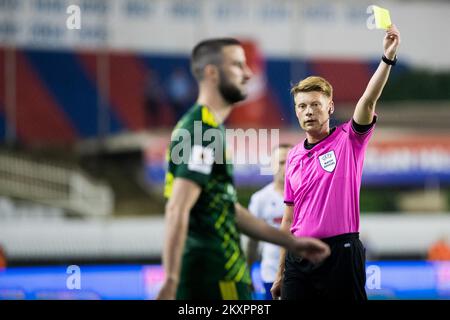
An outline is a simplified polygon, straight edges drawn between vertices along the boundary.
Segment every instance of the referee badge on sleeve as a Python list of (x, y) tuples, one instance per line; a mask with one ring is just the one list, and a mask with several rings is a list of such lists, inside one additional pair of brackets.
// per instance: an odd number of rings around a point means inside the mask
[(213, 149), (199, 145), (193, 145), (192, 148), (190, 157), (188, 165), (188, 169), (192, 171), (198, 172), (204, 174), (211, 174), (212, 168), (214, 161), (214, 153)]
[(336, 166), (336, 159), (334, 151), (333, 150), (319, 156), (319, 161), (322, 168), (326, 171), (332, 173)]

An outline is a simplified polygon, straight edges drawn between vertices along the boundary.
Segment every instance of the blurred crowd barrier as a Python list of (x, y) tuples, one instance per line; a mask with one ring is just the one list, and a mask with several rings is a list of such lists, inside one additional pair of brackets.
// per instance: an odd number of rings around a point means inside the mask
[[(160, 261), (162, 252), (164, 233), (164, 216), (145, 218), (85, 219), (46, 219), (31, 216), (2, 219), (0, 226), (0, 242), (3, 246), (9, 261), (15, 265), (22, 264), (27, 265), (47, 263), (53, 264), (70, 261), (74, 262), (85, 261), (93, 262), (98, 261), (108, 262), (147, 261)], [(382, 259), (391, 258), (426, 259), (430, 247), (438, 240), (444, 236), (450, 234), (450, 216), (443, 213), (385, 214), (381, 212), (361, 216), (361, 228), (362, 242), (366, 245), (368, 257), (375, 259)]]
[(112, 214), (114, 203), (114, 194), (110, 187), (107, 185), (96, 182), (86, 176), (81, 170), (71, 169), (56, 166), (49, 163), (40, 163), (17, 155), (0, 153), (0, 194), (22, 200), (45, 204), (51, 207), (63, 209), (80, 215), (93, 216), (106, 216)]

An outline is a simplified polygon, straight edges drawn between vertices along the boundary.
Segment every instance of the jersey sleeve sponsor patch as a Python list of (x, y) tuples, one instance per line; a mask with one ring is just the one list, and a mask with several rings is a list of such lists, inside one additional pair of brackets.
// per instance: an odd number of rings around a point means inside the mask
[(211, 173), (214, 162), (214, 150), (210, 148), (199, 145), (193, 145), (192, 148), (188, 164), (188, 169), (191, 171), (197, 172), (208, 175)]

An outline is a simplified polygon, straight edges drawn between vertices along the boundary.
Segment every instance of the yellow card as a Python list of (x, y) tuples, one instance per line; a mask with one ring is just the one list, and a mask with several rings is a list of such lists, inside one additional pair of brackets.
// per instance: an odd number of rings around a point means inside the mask
[(388, 29), (391, 24), (390, 14), (388, 10), (377, 6), (373, 5), (373, 12), (374, 12), (376, 28), (379, 29)]

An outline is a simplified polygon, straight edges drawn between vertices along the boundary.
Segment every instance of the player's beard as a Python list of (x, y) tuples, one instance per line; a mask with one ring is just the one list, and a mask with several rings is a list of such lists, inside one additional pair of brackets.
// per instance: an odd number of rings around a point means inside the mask
[(223, 71), (219, 69), (219, 73), (220, 81), (218, 89), (221, 94), (223, 98), (227, 103), (232, 104), (239, 102), (243, 100), (247, 97), (247, 94), (243, 92), (236, 86), (229, 81)]

